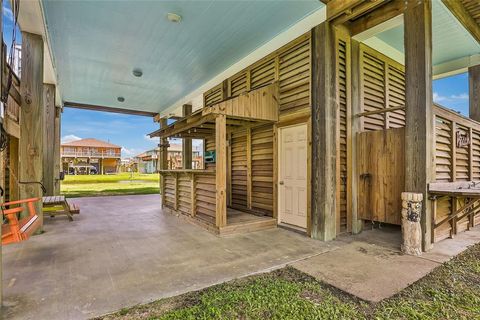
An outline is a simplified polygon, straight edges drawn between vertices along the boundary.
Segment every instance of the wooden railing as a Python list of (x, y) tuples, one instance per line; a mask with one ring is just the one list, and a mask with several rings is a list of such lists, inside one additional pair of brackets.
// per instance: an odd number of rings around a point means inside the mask
[(480, 180), (480, 123), (465, 117), (455, 112), (434, 104), (433, 111), (435, 119), (435, 158), (436, 182), (448, 182), (463, 181)]
[(433, 116), (435, 120), (434, 148), (435, 164), (435, 181), (432, 185), (446, 185), (451, 191), (442, 193), (430, 191), (431, 198), (433, 202), (432, 227), (432, 243), (446, 238), (450, 237), (479, 223), (475, 218), (480, 212), (480, 203), (477, 197), (460, 192), (456, 185), (471, 183), (468, 181), (480, 181), (480, 123), (437, 105), (433, 105)]
[(62, 151), (61, 154), (62, 157), (92, 157), (113, 158), (120, 158), (122, 153), (118, 152), (109, 152), (89, 151)]

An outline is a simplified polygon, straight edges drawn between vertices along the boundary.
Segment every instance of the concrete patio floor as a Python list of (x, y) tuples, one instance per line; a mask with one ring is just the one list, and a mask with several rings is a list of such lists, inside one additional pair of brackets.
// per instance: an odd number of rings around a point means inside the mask
[(161, 212), (159, 195), (88, 198), (74, 199), (81, 207), (81, 215), (75, 215), (73, 223), (62, 217), (46, 218), (45, 233), (22, 243), (3, 247), (3, 275), (4, 303), (3, 318), (8, 319), (84, 319), (97, 316), (129, 306), (183, 293), (254, 273), (266, 271), (337, 248), (337, 243), (323, 243), (280, 228), (224, 238), (220, 238), (175, 216)]
[(366, 300), (376, 302), (389, 297), (416, 281), (471, 245), (480, 242), (480, 226), (434, 245), (434, 249), (420, 257), (404, 256), (399, 251), (401, 237), (399, 229), (368, 230), (354, 236), (340, 236), (337, 240), (325, 243), (308, 238), (298, 233), (280, 228), (220, 238), (199, 227), (169, 214), (161, 213), (159, 195), (86, 198), (72, 200), (81, 205), (81, 212), (72, 223), (65, 218), (46, 219), (45, 233), (22, 243), (3, 247), (4, 319), (87, 319), (127, 307), (199, 289), (237, 278), (290, 265), (338, 288)]

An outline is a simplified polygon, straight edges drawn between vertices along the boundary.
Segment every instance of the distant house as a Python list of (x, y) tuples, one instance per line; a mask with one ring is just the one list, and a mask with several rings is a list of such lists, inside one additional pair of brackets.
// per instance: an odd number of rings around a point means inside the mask
[(121, 147), (110, 143), (92, 138), (88, 138), (61, 144), (61, 159), (63, 171), (67, 174), (108, 174), (117, 173), (119, 169), (121, 156)]
[(140, 173), (156, 173), (157, 171), (158, 153), (158, 148), (154, 149), (152, 149), (144, 152), (136, 156), (135, 157), (135, 161), (137, 165), (137, 171)]
[[(140, 173), (156, 173), (158, 166), (158, 160), (159, 148), (155, 148), (144, 152), (134, 157), (133, 161), (136, 165), (137, 171)], [(182, 166), (182, 144), (170, 141), (170, 145), (168, 149), (168, 154), (167, 161), (168, 169), (180, 169)], [(192, 148), (192, 169), (200, 169), (202, 165), (203, 161), (203, 145), (193, 145)]]

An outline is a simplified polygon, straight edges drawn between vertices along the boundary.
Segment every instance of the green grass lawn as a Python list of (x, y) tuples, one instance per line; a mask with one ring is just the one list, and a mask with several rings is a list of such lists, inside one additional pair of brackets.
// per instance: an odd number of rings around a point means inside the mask
[(120, 174), (104, 175), (66, 175), (65, 180), (61, 182), (61, 193), (68, 197), (104, 196), (117, 195), (151, 194), (159, 193), (159, 174), (119, 173)]
[(295, 269), (289, 267), (266, 274), (254, 276), (221, 284), (199, 291), (157, 301), (147, 304), (124, 309), (116, 313), (98, 318), (103, 320), (118, 319), (126, 320), (143, 319), (278, 319), (480, 319), (480, 245), (476, 245), (451, 261), (435, 269), (431, 274), (420, 280), (393, 297), (376, 304), (364, 302), (316, 280)]

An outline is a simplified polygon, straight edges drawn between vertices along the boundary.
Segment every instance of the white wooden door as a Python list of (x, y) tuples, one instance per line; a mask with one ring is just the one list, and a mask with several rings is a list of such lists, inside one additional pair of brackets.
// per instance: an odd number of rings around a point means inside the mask
[(289, 224), (303, 228), (307, 228), (307, 142), (307, 124), (300, 124), (302, 125), (291, 126), (280, 129), (279, 140), (279, 171), (278, 184), (279, 195), (278, 200), (279, 218), (279, 222)]

